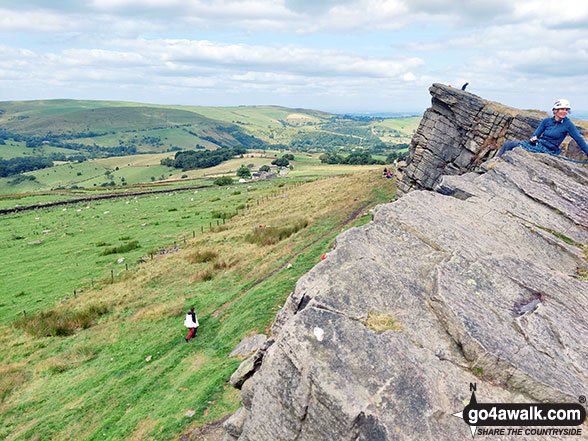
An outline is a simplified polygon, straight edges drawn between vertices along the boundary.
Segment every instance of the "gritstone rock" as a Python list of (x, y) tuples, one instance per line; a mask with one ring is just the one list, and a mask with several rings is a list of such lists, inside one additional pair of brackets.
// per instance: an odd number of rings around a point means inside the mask
[[(490, 141), (508, 135), (516, 119), (519, 128), (533, 125), (522, 118), (512, 117), (508, 125), (502, 113), (491, 114), (485, 101), (468, 93), (434, 85), (433, 110), (449, 121), (425, 119), (415, 138), (439, 141), (418, 153), (419, 141), (412, 140), (411, 153), (414, 162), (419, 153), (422, 177), (404, 174), (408, 182), (429, 186), (436, 191), (414, 190), (392, 203), (378, 206), (372, 223), (340, 233), (329, 256), (301, 278), (275, 320), (270, 340), (256, 353), (247, 370), (246, 406), (236, 417), (229, 436), (242, 441), (304, 441), (471, 440), (470, 427), (451, 414), (462, 411), (470, 395), (469, 384), (477, 384), (477, 402), (494, 403), (578, 402), (578, 397), (588, 395), (588, 292), (586, 246), (588, 239), (588, 168), (559, 159), (518, 149), (472, 168), (476, 171), (457, 176), (471, 166), (460, 167), (456, 160), (478, 155)], [(500, 437), (504, 440), (566, 440), (564, 435)], [(588, 440), (586, 425), (581, 436), (573, 439)], [(438, 168), (455, 172), (437, 175)]]
[[(520, 140), (529, 139), (541, 120), (549, 115), (536, 111), (523, 111), (485, 100), (471, 93), (435, 83), (429, 90), (432, 96), (432, 106), (425, 113), (411, 143), (407, 165), (400, 165), (399, 172), (398, 191), (402, 194), (414, 189), (432, 189), (442, 175), (457, 175), (477, 169), (483, 161), (492, 157), (506, 140)], [(580, 159), (583, 155), (575, 141), (563, 142), (562, 149), (565, 155), (573, 159)], [(588, 131), (580, 127), (580, 132), (586, 137)]]

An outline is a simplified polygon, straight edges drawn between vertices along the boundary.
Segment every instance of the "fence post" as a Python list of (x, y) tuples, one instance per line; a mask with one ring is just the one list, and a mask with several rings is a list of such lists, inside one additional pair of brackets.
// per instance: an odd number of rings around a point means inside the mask
[(26, 317), (26, 313), (27, 314), (25, 309), (24, 311), (23, 309), (23, 313), (24, 317)]
[(113, 284), (114, 280), (114, 270), (111, 270), (111, 284)]
[(128, 263), (126, 263), (125, 265), (127, 272), (128, 270)]
[(92, 287), (94, 290), (94, 280), (92, 277), (91, 280)]
[(74, 290), (74, 298), (78, 297), (77, 296), (77, 292), (75, 288)]
[(201, 226), (201, 231), (203, 234), (203, 226)]
[(193, 229), (193, 238), (195, 238), (195, 232)]

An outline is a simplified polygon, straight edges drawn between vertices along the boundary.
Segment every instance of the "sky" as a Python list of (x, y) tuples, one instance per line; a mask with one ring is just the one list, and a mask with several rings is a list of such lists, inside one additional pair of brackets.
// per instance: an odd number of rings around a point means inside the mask
[(518, 108), (548, 110), (557, 98), (568, 98), (577, 112), (588, 112), (588, 3), (584, 0), (551, 1), (537, 0), (321, 0), (0, 0), (0, 101), (68, 98), (130, 101), (148, 103), (217, 106), (250, 105), (274, 105), (315, 109), (338, 113), (422, 113), (430, 104), (429, 86), (437, 82), (459, 87), (468, 82), (468, 91), (487, 99)]

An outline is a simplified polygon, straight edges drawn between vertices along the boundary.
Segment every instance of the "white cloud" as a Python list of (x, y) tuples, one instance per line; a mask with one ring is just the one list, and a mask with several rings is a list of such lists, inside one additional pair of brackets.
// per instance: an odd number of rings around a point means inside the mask
[(71, 30), (75, 25), (64, 15), (58, 14), (48, 11), (41, 10), (25, 11), (15, 11), (7, 9), (0, 9), (0, 31), (8, 32), (11, 31), (27, 31), (32, 30), (44, 32), (61, 32)]
[(149, 93), (174, 94), (185, 101), (205, 94), (216, 95), (219, 104), (227, 97), (258, 97), (277, 104), (289, 104), (281, 99), (312, 100), (321, 97), (318, 103), (343, 102), (351, 96), (357, 104), (361, 101), (379, 103), (385, 94), (428, 100), (427, 87), (431, 82), (470, 83), (469, 90), (500, 101), (500, 93), (532, 96), (561, 89), (563, 93), (588, 80), (587, 1), (569, 0), (564, 4), (543, 0), (497, 1), (475, 0), (289, 0), (101, 0), (79, 1), (22, 0), (0, 10), (0, 29), (6, 37), (0, 47), (0, 88), (4, 93), (45, 94), (87, 93), (95, 90), (114, 98), (132, 93), (139, 94), (134, 100), (149, 100)]

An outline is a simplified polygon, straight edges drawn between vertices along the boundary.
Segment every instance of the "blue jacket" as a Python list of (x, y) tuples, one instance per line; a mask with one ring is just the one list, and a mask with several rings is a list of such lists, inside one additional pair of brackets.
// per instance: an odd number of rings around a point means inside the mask
[(559, 154), (561, 151), (559, 147), (566, 136), (569, 135), (574, 139), (587, 156), (588, 154), (588, 145), (579, 132), (573, 122), (566, 117), (560, 121), (556, 121), (554, 117), (544, 119), (534, 133), (533, 136), (540, 138), (540, 143), (553, 152)]

